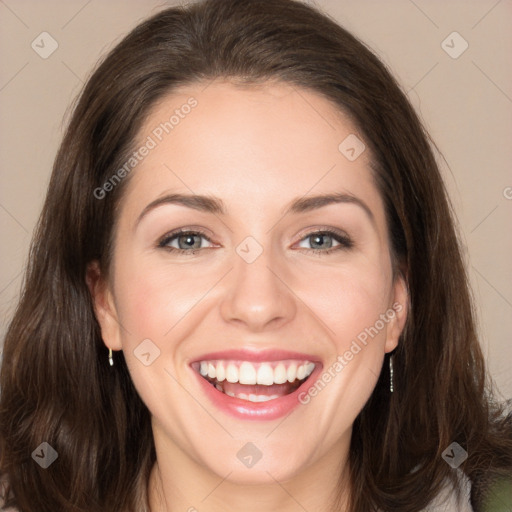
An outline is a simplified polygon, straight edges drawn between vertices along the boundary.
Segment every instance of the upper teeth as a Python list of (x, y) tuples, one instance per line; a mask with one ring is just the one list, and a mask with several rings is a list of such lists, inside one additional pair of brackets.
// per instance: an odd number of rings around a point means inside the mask
[(286, 382), (293, 382), (297, 379), (302, 380), (309, 376), (313, 371), (315, 367), (314, 363), (307, 361), (284, 361), (257, 363), (253, 363), (246, 361), (200, 361), (199, 371), (201, 375), (221, 382), (225, 380), (231, 383), (237, 383), (251, 385), (258, 384), (265, 385), (282, 384)]

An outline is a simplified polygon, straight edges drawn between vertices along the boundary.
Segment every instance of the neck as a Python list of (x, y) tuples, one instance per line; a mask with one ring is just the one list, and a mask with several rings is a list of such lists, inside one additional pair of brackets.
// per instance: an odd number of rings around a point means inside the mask
[(263, 482), (252, 484), (233, 482), (230, 478), (230, 473), (220, 476), (190, 457), (172, 443), (161, 443), (155, 438), (157, 461), (152, 470), (148, 489), (150, 512), (240, 512), (270, 512), (276, 510), (283, 512), (304, 512), (348, 511), (347, 505), (349, 494), (348, 450), (351, 432), (348, 436), (321, 458), (286, 481), (277, 481), (267, 472), (268, 477)]

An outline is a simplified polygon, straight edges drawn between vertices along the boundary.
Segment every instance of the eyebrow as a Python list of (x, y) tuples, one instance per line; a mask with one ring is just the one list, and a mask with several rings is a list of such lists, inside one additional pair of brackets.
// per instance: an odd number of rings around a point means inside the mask
[(143, 217), (156, 208), (165, 204), (175, 204), (180, 205), (203, 212), (215, 214), (225, 215), (226, 211), (223, 201), (217, 198), (201, 195), (179, 194), (168, 194), (154, 200), (145, 207), (137, 219), (135, 226), (139, 224)]
[[(175, 204), (183, 206), (203, 212), (218, 215), (226, 215), (226, 209), (222, 200), (212, 196), (184, 194), (168, 194), (154, 200), (145, 207), (137, 219), (135, 226), (139, 224), (143, 217), (156, 208), (165, 204)], [(372, 223), (375, 224), (375, 218), (371, 210), (364, 201), (353, 195), (345, 193), (333, 193), (331, 194), (323, 194), (298, 198), (292, 201), (283, 213), (283, 215), (303, 213), (322, 208), (331, 204), (345, 203), (354, 204), (362, 208)]]
[(354, 204), (362, 208), (372, 222), (375, 223), (375, 219), (372, 211), (364, 201), (353, 195), (345, 193), (335, 193), (331, 194), (324, 194), (299, 198), (293, 201), (289, 207), (285, 210), (284, 214), (292, 213), (293, 214), (302, 213), (318, 209), (331, 204), (344, 203)]

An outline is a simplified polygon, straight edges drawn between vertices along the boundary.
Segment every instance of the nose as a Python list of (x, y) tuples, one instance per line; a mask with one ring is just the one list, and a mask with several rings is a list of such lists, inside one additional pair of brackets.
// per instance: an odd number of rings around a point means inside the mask
[(229, 273), (229, 279), (224, 297), (220, 308), (223, 319), (227, 322), (243, 325), (246, 329), (255, 332), (278, 328), (284, 325), (295, 317), (297, 309), (296, 297), (286, 283), (286, 274), (285, 270), (266, 248), (255, 261), (249, 263), (235, 253), (233, 271)]

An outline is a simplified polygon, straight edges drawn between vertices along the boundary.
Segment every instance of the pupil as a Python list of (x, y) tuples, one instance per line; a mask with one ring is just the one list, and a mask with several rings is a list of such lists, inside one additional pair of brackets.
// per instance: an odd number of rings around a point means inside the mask
[(332, 243), (322, 243), (325, 237), (329, 238), (329, 235), (321, 234), (319, 235), (314, 235), (313, 237), (313, 241), (314, 239), (313, 245), (318, 244), (318, 240), (322, 240), (320, 242), (320, 248), (325, 247), (326, 247), (330, 248), (332, 245)]
[[(197, 235), (182, 235), (179, 240), (179, 244), (180, 248), (190, 248), (191, 247), (196, 248), (200, 248), (200, 240), (198, 245), (194, 243), (194, 237)], [(182, 240), (185, 240), (184, 244), (181, 243)], [(182, 245), (186, 246), (182, 247)]]

